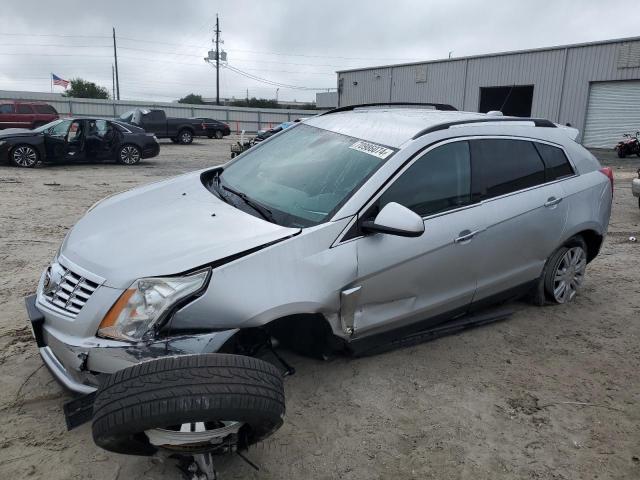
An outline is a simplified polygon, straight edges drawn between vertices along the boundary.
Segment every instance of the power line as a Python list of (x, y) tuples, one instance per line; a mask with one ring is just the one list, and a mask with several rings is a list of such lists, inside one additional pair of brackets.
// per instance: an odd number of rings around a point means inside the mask
[(250, 79), (263, 83), (278, 87), (285, 88), (300, 90), (312, 91), (329, 90), (335, 88), (329, 87), (306, 87), (287, 84), (263, 78), (238, 69), (228, 64), (222, 66), (238, 74)]

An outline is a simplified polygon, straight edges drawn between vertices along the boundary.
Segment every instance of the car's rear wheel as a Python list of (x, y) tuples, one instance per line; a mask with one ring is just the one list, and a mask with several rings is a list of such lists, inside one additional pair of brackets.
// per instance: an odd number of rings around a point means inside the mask
[(179, 139), (179, 143), (183, 145), (192, 143), (193, 139), (193, 134), (190, 130), (186, 129), (184, 129), (179, 132), (178, 139)]
[(243, 448), (267, 437), (282, 425), (285, 408), (282, 375), (276, 367), (264, 361), (246, 356), (222, 354), (203, 354), (163, 358), (142, 363), (122, 370), (108, 377), (98, 391), (95, 399), (92, 429), (94, 441), (102, 448), (119, 453), (139, 455), (151, 455), (160, 447), (174, 452), (191, 453), (210, 451), (223, 451), (231, 447)]
[(118, 153), (118, 161), (123, 164), (128, 165), (133, 165), (139, 163), (141, 159), (141, 152), (140, 148), (134, 145), (128, 144), (121, 147)]
[(39, 155), (37, 150), (33, 146), (27, 145), (18, 145), (12, 149), (10, 155), (10, 159), (12, 164), (18, 167), (27, 168), (33, 168), (38, 164), (39, 160)]
[(223, 137), (223, 132), (219, 130), (218, 129), (215, 133), (215, 138), (218, 139), (222, 139)]
[(581, 237), (574, 237), (557, 250), (554, 253), (547, 262), (544, 273), (544, 289), (547, 299), (555, 303), (562, 304), (570, 302), (574, 299), (584, 280), (587, 262), (587, 245)]

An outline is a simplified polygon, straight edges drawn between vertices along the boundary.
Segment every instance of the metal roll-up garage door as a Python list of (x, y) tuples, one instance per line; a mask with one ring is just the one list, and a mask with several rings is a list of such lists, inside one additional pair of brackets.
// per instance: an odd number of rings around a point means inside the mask
[(616, 82), (599, 82), (591, 84), (588, 103), (583, 139), (583, 144), (588, 147), (613, 148), (621, 138), (623, 133), (629, 133), (633, 134), (640, 129), (640, 81), (620, 81)]

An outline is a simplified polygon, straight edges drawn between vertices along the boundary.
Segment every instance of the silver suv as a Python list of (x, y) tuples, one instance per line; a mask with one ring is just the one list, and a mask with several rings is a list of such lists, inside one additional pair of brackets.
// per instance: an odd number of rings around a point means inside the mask
[(573, 140), (576, 133), (545, 120), (512, 118), (454, 111), (435, 107), (366, 106), (341, 108), (294, 125), (220, 167), (190, 173), (112, 196), (95, 204), (71, 230), (27, 305), (42, 357), (57, 379), (73, 391), (90, 394), (101, 384), (101, 377), (147, 360), (191, 354), (230, 353), (250, 356), (272, 340), (301, 352), (322, 357), (337, 351), (368, 353), (381, 344), (393, 342), (464, 317), (481, 308), (530, 292), (537, 303), (571, 302), (582, 283), (587, 265), (599, 252), (610, 218), (613, 179), (610, 169), (602, 168), (594, 156)]

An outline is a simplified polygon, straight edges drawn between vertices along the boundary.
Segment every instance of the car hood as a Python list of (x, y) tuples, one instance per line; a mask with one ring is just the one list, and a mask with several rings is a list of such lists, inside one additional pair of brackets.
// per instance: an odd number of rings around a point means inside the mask
[(38, 134), (28, 129), (14, 128), (0, 130), (0, 139), (11, 137), (21, 137), (37, 135)]
[(72, 229), (63, 243), (60, 253), (63, 258), (103, 278), (105, 285), (117, 288), (126, 288), (138, 277), (173, 275), (252, 250), (299, 233), (301, 229), (284, 227), (263, 220), (225, 203), (204, 187), (200, 179), (200, 171), (127, 191), (105, 199), (87, 213)]

